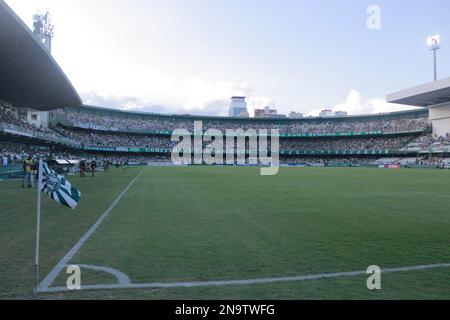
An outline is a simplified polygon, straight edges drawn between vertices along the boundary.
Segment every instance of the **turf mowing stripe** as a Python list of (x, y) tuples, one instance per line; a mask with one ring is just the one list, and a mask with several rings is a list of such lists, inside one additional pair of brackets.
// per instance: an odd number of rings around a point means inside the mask
[[(205, 287), (222, 286), (238, 286), (284, 282), (297, 282), (335, 278), (344, 277), (352, 277), (356, 276), (367, 275), (366, 269), (363, 271), (343, 272), (335, 273), (327, 273), (312, 275), (285, 277), (239, 280), (217, 281), (180, 282), (172, 283), (155, 283), (133, 284), (88, 285), (81, 287), (81, 290), (96, 290), (119, 289), (157, 289), (180, 288)], [(412, 266), (408, 266), (396, 268), (390, 268), (382, 269), (382, 274), (387, 273), (394, 273), (420, 271), (441, 268), (450, 268), (450, 263), (444, 263), (440, 264), (424, 265)], [(41, 288), (38, 292), (45, 293), (51, 293), (73, 291), (63, 287), (55, 287), (53, 288)]]
[(119, 195), (116, 199), (110, 206), (101, 216), (96, 222), (84, 235), (75, 245), (59, 262), (41, 283), (39, 286), (38, 292), (42, 289), (47, 289), (53, 282), (62, 270), (69, 262), (85, 243), (99, 227), (123, 197), (133, 185), (137, 179), (141, 176), (145, 169), (143, 169), (128, 185)]

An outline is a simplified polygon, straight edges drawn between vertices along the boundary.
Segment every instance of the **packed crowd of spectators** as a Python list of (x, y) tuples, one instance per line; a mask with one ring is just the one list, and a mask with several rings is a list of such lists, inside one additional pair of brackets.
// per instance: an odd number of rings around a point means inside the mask
[(450, 135), (447, 134), (445, 137), (436, 137), (431, 134), (427, 135), (423, 135), (412, 141), (403, 148), (402, 147), (402, 151), (413, 151), (411, 152), (427, 151), (431, 150), (436, 151), (441, 151), (450, 150)]
[[(223, 131), (229, 129), (241, 129), (245, 130), (252, 129), (258, 130), (263, 129), (278, 129), (281, 134), (322, 134), (364, 132), (384, 132), (425, 131), (429, 129), (429, 123), (427, 118), (419, 119), (394, 119), (388, 120), (378, 119), (368, 120), (342, 119), (331, 121), (316, 119), (312, 120), (284, 121), (272, 121), (272, 122), (256, 120), (229, 120), (225, 119), (203, 120), (203, 129), (218, 129)], [(162, 116), (157, 116), (153, 115), (143, 116), (135, 115), (131, 116), (119, 115), (100, 115), (85, 113), (79, 113), (61, 109), (55, 112), (75, 127), (105, 131), (131, 131), (138, 132), (161, 131), (167, 131), (171, 132), (177, 129), (185, 129), (192, 132), (194, 128), (194, 118), (184, 119), (180, 117)]]
[(398, 136), (394, 137), (384, 137), (362, 138), (331, 139), (320, 139), (306, 140), (302, 139), (288, 140), (280, 140), (280, 149), (289, 151), (294, 150), (310, 150), (314, 151), (321, 150), (339, 151), (346, 150), (399, 150), (411, 141), (413, 138), (406, 136)]
[(78, 145), (78, 143), (63, 136), (54, 131), (41, 127), (37, 127), (29, 123), (23, 116), (19, 115), (19, 111), (11, 105), (7, 103), (0, 100), (0, 131), (6, 129), (25, 136), (32, 137), (43, 140), (50, 141), (72, 145)]
[[(30, 155), (35, 162), (40, 158), (45, 159), (80, 160), (85, 158), (88, 163), (95, 158), (100, 167), (107, 161), (113, 165), (120, 167), (130, 165), (172, 165), (171, 154), (151, 154), (107, 153), (70, 150), (62, 148), (54, 149), (47, 147), (8, 142), (4, 142), (0, 144), (0, 156), (2, 166), (15, 165), (21, 165)], [(450, 159), (439, 156), (431, 156), (426, 154), (416, 157), (396, 157), (376, 158), (376, 156), (361, 156), (357, 157), (335, 156), (320, 157), (290, 156), (280, 158), (280, 165), (286, 165), (323, 166), (347, 166), (370, 165), (395, 164), (408, 165), (416, 165), (437, 167), (441, 168), (450, 166)]]
[(46, 158), (51, 154), (50, 149), (41, 147), (22, 144), (14, 143), (0, 143), (0, 154), (2, 161), (2, 165), (9, 165), (20, 164), (26, 159), (30, 156), (34, 157), (39, 158), (39, 157)]
[(433, 141), (431, 145), (432, 148), (448, 148), (446, 149), (450, 150), (450, 135), (448, 134), (444, 137), (438, 137), (433, 138)]
[[(91, 158), (106, 159), (110, 156), (113, 163), (117, 161), (121, 163), (129, 162), (140, 163), (152, 161), (170, 162), (170, 154), (141, 156), (132, 153), (109, 156), (102, 153), (83, 151), (83, 147), (90, 147), (108, 149), (113, 148), (118, 151), (130, 148), (163, 149), (173, 149), (178, 142), (172, 142), (169, 135), (141, 134), (135, 132), (172, 131), (176, 129), (185, 129), (193, 133), (194, 119), (188, 118), (164, 116), (118, 115), (98, 115), (61, 110), (56, 111), (57, 114), (80, 129), (59, 126), (53, 130), (36, 127), (28, 122), (25, 116), (12, 106), (0, 100), (0, 131), (7, 129), (22, 133), (39, 140), (46, 140), (47, 144), (62, 143), (73, 148), (58, 147), (54, 148), (19, 145), (21, 144), (10, 145), (0, 142), (0, 154), (3, 162), (10, 164), (20, 164), (27, 156), (70, 159)], [(280, 133), (313, 134), (363, 132), (374, 132), (427, 131), (429, 127), (428, 119), (397, 119), (385, 120), (379, 118), (365, 120), (351, 119), (337, 119), (332, 121), (321, 119), (312, 119), (293, 121), (284, 121), (213, 119), (203, 121), (203, 131), (213, 128), (223, 131), (227, 129), (279, 129)], [(400, 150), (418, 152), (431, 149), (438, 150), (450, 150), (450, 136), (437, 138), (430, 135), (411, 135), (401, 136), (395, 135), (371, 137), (366, 136), (339, 138), (289, 139), (280, 139), (280, 151), (331, 151)], [(299, 157), (296, 161), (304, 161)]]
[(428, 157), (430, 156), (422, 156), (417, 159), (417, 164), (424, 166), (430, 166), (440, 168), (446, 168), (444, 167), (450, 168), (450, 158), (446, 158), (434, 156)]
[(85, 147), (110, 148), (162, 148), (171, 149), (177, 144), (170, 141), (170, 137), (164, 136), (150, 136), (138, 134), (114, 133), (110, 133), (98, 131), (76, 130), (70, 130), (62, 127), (58, 127), (58, 131), (74, 140), (81, 141)]
[[(33, 126), (10, 105), (0, 101), (0, 129), (7, 129), (43, 140), (66, 144), (72, 146), (78, 147), (83, 145), (104, 148), (116, 147), (131, 148), (172, 148), (176, 143), (171, 142), (170, 139), (136, 134), (116, 133), (106, 132), (98, 129), (117, 131), (123, 130), (134, 131), (171, 131), (177, 129), (186, 129), (193, 132), (193, 120), (176, 117), (147, 116), (143, 118), (128, 119), (113, 115), (107, 116), (101, 116), (85, 113), (76, 113), (61, 109), (56, 112), (76, 126), (93, 129), (88, 131), (74, 130), (67, 130), (61, 127), (56, 131)], [(268, 126), (268, 122), (262, 121), (236, 121), (222, 119), (224, 120), (207, 120), (203, 122), (203, 130), (214, 128), (224, 131), (228, 129), (258, 130), (263, 129), (278, 129), (282, 133), (313, 134), (361, 132), (377, 131), (388, 132), (427, 130), (428, 126), (427, 119), (372, 120), (321, 121), (273, 122)], [(372, 139), (359, 139), (354, 141), (348, 140), (342, 140), (338, 145), (332, 140), (325, 142), (320, 149), (331, 150), (342, 148), (355, 150), (373, 148), (374, 144)], [(316, 150), (315, 141), (282, 141), (287, 150), (298, 148), (312, 150)], [(377, 139), (375, 147), (382, 149), (397, 148), (404, 141), (388, 138), (383, 140)], [(428, 140), (420, 142), (422, 147), (427, 144), (446, 143), (445, 139), (441, 141), (433, 141), (432, 143)], [(297, 144), (291, 148), (292, 143)]]
[[(354, 138), (300, 139), (280, 139), (280, 150), (289, 151), (299, 151), (303, 150), (312, 151), (331, 150), (331, 151), (354, 150), (397, 150), (404, 147), (415, 137), (407, 136), (388, 136), (384, 137), (362, 137)], [(178, 142), (172, 142), (169, 136), (155, 136), (139, 134), (110, 133), (95, 131), (66, 129), (62, 127), (59, 129), (65, 135), (79, 141), (83, 141), (85, 147), (108, 148), (144, 148), (171, 149), (176, 146)], [(224, 147), (227, 145), (224, 140)], [(204, 143), (205, 146), (210, 143)]]
[[(66, 149), (62, 147), (58, 147), (58, 149), (53, 149), (49, 147), (30, 144), (7, 142), (0, 142), (0, 155), (3, 165), (9, 165), (20, 164), (26, 159), (30, 156), (34, 159), (56, 159), (77, 160), (87, 155), (83, 151), (70, 150)], [(103, 156), (98, 154), (97, 156)]]
[(354, 158), (356, 157), (328, 157), (324, 158), (312, 157), (288, 157), (280, 159), (280, 164), (301, 165), (323, 165), (325, 166), (329, 164), (334, 164), (332, 165), (341, 164), (349, 165), (368, 164), (374, 162), (374, 158), (362, 157)]
[(115, 165), (118, 161), (120, 164), (129, 163), (135, 163), (160, 162), (171, 161), (170, 154), (166, 155), (145, 155), (145, 156), (129, 154), (109, 154), (94, 152), (89, 152), (73, 150), (69, 150), (62, 148), (54, 150), (48, 147), (39, 146), (19, 143), (5, 142), (0, 142), (0, 155), (1, 165), (13, 165), (22, 164), (22, 162), (30, 156), (34, 159), (53, 159), (76, 160), (84, 159), (89, 160), (96, 159), (100, 161), (108, 160)]
[(28, 159), (29, 156), (36, 161), (39, 159), (53, 159), (76, 160), (85, 159), (88, 161), (95, 159), (102, 163), (107, 160), (114, 165), (118, 164), (122, 165), (127, 164), (167, 163), (172, 161), (170, 154), (165, 155), (155, 154), (144, 155), (122, 154), (109, 154), (94, 152), (90, 152), (71, 150), (60, 148), (57, 150), (53, 150), (48, 147), (8, 142), (0, 142), (0, 158), (2, 166), (22, 164), (24, 160)]

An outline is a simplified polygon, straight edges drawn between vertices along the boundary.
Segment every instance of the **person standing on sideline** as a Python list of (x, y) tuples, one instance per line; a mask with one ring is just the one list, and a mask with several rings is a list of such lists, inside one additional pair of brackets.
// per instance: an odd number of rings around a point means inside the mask
[(3, 156), (2, 163), (3, 166), (7, 166), (8, 164), (8, 155), (4, 154)]
[(110, 159), (105, 159), (103, 163), (104, 168), (104, 172), (109, 172), (110, 165), (109, 160)]
[(25, 188), (25, 184), (27, 184), (28, 188), (34, 188), (34, 180), (32, 172), (33, 171), (32, 167), (33, 165), (31, 156), (29, 156), (23, 163), (23, 169), (25, 174), (22, 188)]
[(84, 158), (82, 159), (81, 160), (79, 164), (80, 172), (80, 177), (85, 177), (86, 173), (86, 162)]
[(91, 163), (92, 177), (95, 177), (96, 167), (97, 169), (97, 164), (95, 158), (93, 158), (93, 161), (92, 159)]

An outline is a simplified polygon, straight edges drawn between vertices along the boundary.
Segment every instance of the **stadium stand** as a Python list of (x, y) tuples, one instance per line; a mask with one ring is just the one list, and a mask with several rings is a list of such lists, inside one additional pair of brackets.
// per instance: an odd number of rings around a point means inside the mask
[[(193, 133), (194, 121), (201, 121), (204, 131), (211, 129), (218, 129), (225, 133), (227, 129), (279, 130), (281, 163), (285, 165), (344, 165), (417, 164), (420, 153), (432, 147), (440, 148), (448, 143), (448, 138), (432, 138), (426, 110), (413, 111), (378, 115), (328, 119), (310, 118), (294, 120), (267, 119), (263, 120), (189, 116), (146, 114), (113, 110), (86, 106), (58, 109), (51, 112), (49, 129), (33, 127), (11, 104), (2, 102), (0, 109), (0, 140), (19, 142), (17, 145), (3, 144), (0, 153), (8, 155), (10, 163), (20, 163), (25, 156), (32, 155), (41, 157), (73, 159), (88, 158), (107, 159), (114, 163), (123, 163), (146, 164), (152, 163), (169, 164), (171, 151), (178, 142), (171, 142), (171, 133), (177, 129), (185, 129)], [(15, 135), (11, 140), (12, 131)]]
[(89, 108), (72, 108), (55, 111), (58, 115), (74, 128), (91, 129), (98, 131), (115, 131), (140, 133), (173, 131), (177, 129), (186, 129), (190, 131), (194, 129), (194, 120), (203, 121), (203, 130), (214, 129), (224, 130), (229, 129), (241, 129), (245, 130), (252, 129), (258, 130), (263, 129), (277, 129), (282, 134), (319, 134), (376, 132), (383, 133), (414, 132), (419, 132), (429, 130), (428, 119), (422, 114), (422, 118), (394, 118), (390, 119), (382, 118), (370, 119), (372, 118), (362, 119), (354, 118), (329, 120), (317, 119), (311, 119), (299, 121), (260, 121), (256, 120), (250, 121), (223, 119), (200, 118), (153, 115), (146, 116), (135, 114), (124, 115), (123, 113), (99, 114), (91, 114)]
[(41, 140), (68, 145), (79, 145), (78, 141), (72, 140), (62, 135), (55, 131), (46, 129), (42, 127), (37, 127), (29, 123), (25, 117), (21, 116), (19, 110), (13, 107), (12, 105), (0, 100), (0, 132), (14, 136), (32, 137)]

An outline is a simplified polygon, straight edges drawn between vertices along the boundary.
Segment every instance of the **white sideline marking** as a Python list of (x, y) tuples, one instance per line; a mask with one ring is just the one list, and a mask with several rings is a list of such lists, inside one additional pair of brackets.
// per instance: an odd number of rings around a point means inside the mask
[(144, 168), (128, 185), (119, 195), (113, 203), (109, 207), (101, 216), (96, 222), (84, 235), (74, 246), (59, 262), (41, 283), (39, 286), (38, 291), (42, 292), (41, 289), (47, 289), (53, 282), (59, 274), (74, 256), (92, 235), (104, 221), (114, 208), (145, 170)]
[[(345, 272), (333, 273), (325, 273), (312, 275), (285, 277), (239, 280), (217, 281), (180, 282), (172, 283), (158, 283), (130, 284), (91, 285), (82, 286), (80, 290), (95, 290), (118, 289), (156, 289), (179, 288), (205, 287), (222, 286), (240, 286), (247, 285), (264, 284), (280, 282), (297, 282), (344, 277), (351, 277), (363, 275), (367, 275), (366, 270), (362, 271)], [(450, 268), (450, 263), (443, 263), (439, 264), (424, 265), (412, 266), (408, 266), (396, 268), (390, 268), (382, 269), (382, 273), (396, 273), (412, 271), (420, 271), (441, 268)], [(63, 287), (55, 287), (53, 288), (41, 288), (38, 292), (45, 293), (66, 292), (71, 290)]]

